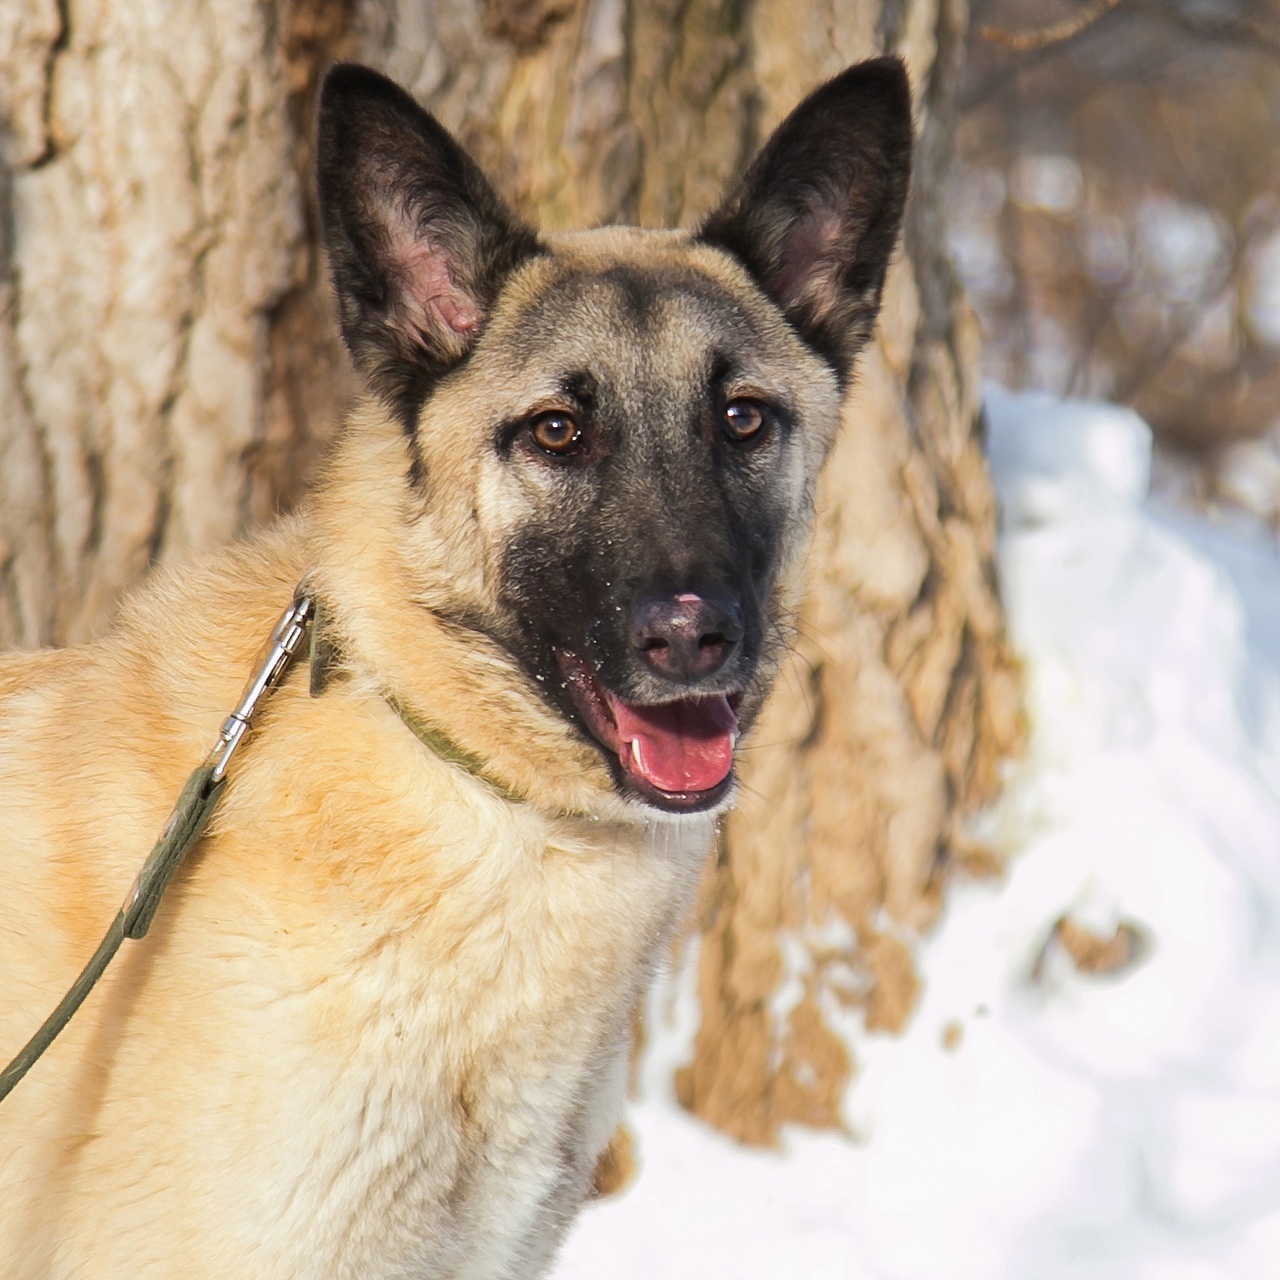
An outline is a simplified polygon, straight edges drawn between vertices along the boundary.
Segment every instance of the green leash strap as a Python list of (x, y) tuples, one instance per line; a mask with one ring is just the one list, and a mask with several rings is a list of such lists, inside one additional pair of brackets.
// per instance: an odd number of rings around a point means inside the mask
[(226, 785), (226, 776), (215, 780), (213, 766), (205, 763), (190, 775), (161, 836), (145, 862), (122, 910), (125, 937), (140, 940), (148, 931), (167, 885), (188, 851), (200, 836)]
[(74, 983), (42, 1026), (0, 1075), (0, 1100), (4, 1099), (25, 1075), (65, 1026), (87, 996), (118, 950), (125, 937), (125, 914), (121, 909), (90, 960)]
[(262, 699), (279, 685), (297, 653), (313, 617), (314, 603), (301, 586), (294, 599), (279, 619), (269, 639), (264, 660), (248, 681), (237, 707), (224, 721), (217, 742), (206, 761), (190, 775), (162, 832), (104, 938), (75, 982), (32, 1038), (0, 1074), (0, 1102), (12, 1091), (78, 1010), (126, 938), (138, 940), (147, 934), (167, 885), (188, 852), (199, 839), (226, 786), (225, 769), (250, 727), (252, 718)]
[(205, 764), (191, 774), (160, 838), (149, 855), (129, 895), (91, 959), (54, 1010), (10, 1064), (0, 1074), (0, 1102), (5, 1098), (68, 1023), (112, 960), (125, 938), (140, 939), (146, 935), (165, 889), (180, 863), (202, 832), (226, 784), (226, 779), (213, 780), (213, 766)]
[[(272, 631), (264, 661), (247, 683), (238, 706), (224, 721), (217, 744), (205, 762), (190, 775), (159, 838), (101, 943), (75, 982), (28, 1043), (0, 1074), (0, 1102), (12, 1091), (78, 1010), (126, 938), (139, 940), (147, 934), (169, 881), (203, 831), (224, 790), (227, 764), (247, 732), (260, 701), (280, 683), (310, 630), (310, 693), (317, 697), (325, 687), (337, 657), (333, 639), (321, 627), (316, 599), (306, 591), (305, 580)], [(487, 772), (482, 762), (388, 694), (387, 701), (407, 728), (434, 754), (474, 775), (507, 800), (522, 802), (527, 798)]]

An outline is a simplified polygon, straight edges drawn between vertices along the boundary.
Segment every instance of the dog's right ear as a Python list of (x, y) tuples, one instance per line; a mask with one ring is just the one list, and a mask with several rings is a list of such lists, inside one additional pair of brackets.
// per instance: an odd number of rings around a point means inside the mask
[(367, 68), (340, 63), (327, 73), (320, 94), (317, 147), (317, 183), (322, 226), (344, 339), (357, 365), (410, 431), (434, 381), (466, 355), (481, 331), (506, 275), (525, 258), (541, 251), (536, 236), (510, 213), (472, 159), (438, 122), (392, 81)]

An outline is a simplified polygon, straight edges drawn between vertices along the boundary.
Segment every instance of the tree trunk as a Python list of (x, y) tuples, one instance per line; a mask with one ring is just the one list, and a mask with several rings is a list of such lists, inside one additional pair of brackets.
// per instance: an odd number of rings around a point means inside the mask
[(976, 433), (976, 332), (943, 256), (938, 196), (965, 20), (960, 0), (736, 0), (61, 0), (26, 0), (0, 9), (0, 645), (72, 642), (93, 634), (152, 562), (226, 541), (296, 499), (353, 383), (333, 330), (308, 193), (309, 123), (318, 71), (334, 55), (367, 60), (403, 82), (469, 144), (516, 205), (550, 229), (620, 220), (658, 227), (691, 223), (708, 210), (745, 159), (806, 90), (853, 60), (885, 50), (903, 54), (913, 74), (921, 136), (907, 250), (890, 275), (879, 340), (865, 358), (820, 500), (809, 597), (796, 622), (796, 651), (746, 754), (743, 801), (729, 820), (705, 899), (700, 964), (702, 1027), (679, 1091), (689, 1107), (744, 1140), (767, 1141), (785, 1120), (834, 1125), (851, 1063), (834, 1028), (847, 1010), (862, 1009), (870, 1027), (899, 1028), (916, 990), (910, 940), (934, 918), (948, 866), (981, 858), (963, 839), (963, 818), (994, 794), (998, 762), (1019, 736), (1016, 692), (991, 575), (993, 509)]

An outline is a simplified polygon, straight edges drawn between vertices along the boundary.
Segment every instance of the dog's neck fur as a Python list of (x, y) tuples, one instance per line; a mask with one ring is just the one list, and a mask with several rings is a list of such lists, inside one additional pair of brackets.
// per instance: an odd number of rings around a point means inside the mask
[[(403, 505), (423, 501), (408, 481), (401, 487), (385, 486), (385, 475), (407, 473), (408, 457), (402, 427), (371, 399), (357, 408), (335, 450), (323, 481), (309, 503), (304, 517), (309, 554), (308, 579), (324, 602), (343, 663), (352, 680), (398, 702), (484, 764), (485, 772), (548, 814), (583, 814), (598, 818), (651, 823), (654, 816), (618, 799), (608, 772), (597, 753), (530, 689), (527, 676), (501, 647), (485, 635), (444, 622), (420, 597), (419, 584), (427, 572), (446, 582), (452, 570), (448, 562), (411, 570), (404, 543)], [(547, 758), (562, 762), (554, 775), (548, 777)]]

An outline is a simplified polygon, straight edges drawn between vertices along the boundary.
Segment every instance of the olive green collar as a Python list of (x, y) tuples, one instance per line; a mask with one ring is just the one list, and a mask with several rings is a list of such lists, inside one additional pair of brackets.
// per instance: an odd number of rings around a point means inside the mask
[[(384, 691), (383, 698), (407, 729), (425, 746), (442, 761), (461, 768), (484, 783), (504, 799), (516, 803), (526, 802), (529, 797), (494, 776), (481, 759), (455, 742), (440, 729), (419, 715), (394, 695)], [(314, 595), (314, 615), (310, 636), (310, 693), (313, 698), (323, 693), (339, 663), (339, 653), (331, 630), (326, 627), (326, 611), (322, 601)]]

